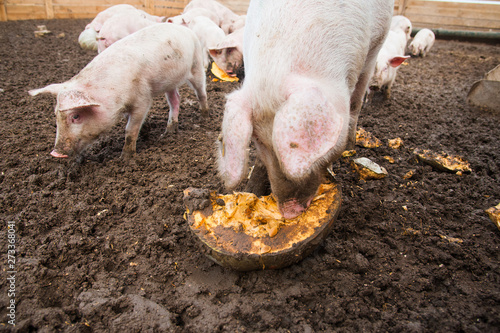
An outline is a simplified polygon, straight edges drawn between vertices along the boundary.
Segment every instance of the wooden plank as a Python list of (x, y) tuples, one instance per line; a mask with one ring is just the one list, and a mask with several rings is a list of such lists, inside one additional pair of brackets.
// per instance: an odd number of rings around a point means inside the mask
[(5, 1), (4, 0), (0, 0), (0, 21), (7, 21), (7, 14), (5, 5)]
[(452, 17), (463, 18), (480, 19), (493, 20), (500, 20), (500, 6), (492, 6), (493, 8), (484, 9), (480, 8), (465, 10), (461, 8), (437, 7), (430, 9), (426, 6), (418, 5), (413, 5), (408, 7), (407, 11), (407, 15), (414, 14), (436, 16)]
[(25, 6), (17, 5), (13, 6), (6, 4), (5, 6), (8, 20), (15, 20), (38, 19), (46, 19), (46, 12), (44, 6)]
[(45, 4), (45, 0), (28, 0), (30, 1), (22, 0), (6, 0), (8, 1), (4, 1), (7, 7), (8, 6), (14, 6), (18, 5), (25, 6), (31, 6), (35, 5), (44, 6)]
[(48, 19), (53, 19), (54, 17), (54, 12), (53, 7), (52, 0), (45, 0), (45, 6), (46, 14)]

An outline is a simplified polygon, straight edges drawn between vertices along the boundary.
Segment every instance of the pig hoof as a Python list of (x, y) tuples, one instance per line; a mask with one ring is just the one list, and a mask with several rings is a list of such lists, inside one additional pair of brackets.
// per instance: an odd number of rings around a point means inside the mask
[(178, 129), (178, 123), (172, 123), (168, 125), (166, 131), (165, 130), (165, 135), (168, 134), (173, 134), (177, 133)]
[(121, 158), (126, 159), (131, 159), (135, 156), (136, 152), (127, 151), (123, 151), (121, 155)]

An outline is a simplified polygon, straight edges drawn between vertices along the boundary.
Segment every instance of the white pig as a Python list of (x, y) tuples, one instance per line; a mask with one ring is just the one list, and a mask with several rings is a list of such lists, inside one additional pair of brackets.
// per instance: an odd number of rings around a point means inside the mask
[(188, 11), (184, 11), (183, 14), (168, 18), (166, 21), (167, 23), (171, 23), (188, 26), (191, 22), (191, 21), (197, 17), (202, 16), (207, 18), (214, 22), (218, 27), (220, 23), (219, 17), (216, 14), (209, 10), (204, 8), (195, 8)]
[[(384, 89), (384, 95), (385, 99), (389, 99), (391, 96), (391, 89), (396, 78), (398, 67), (411, 56), (405, 56), (406, 37), (404, 31), (396, 31), (390, 30), (384, 43), (377, 57), (375, 69), (373, 76), (371, 80), (370, 88), (368, 92), (369, 95), (378, 90)], [(368, 95), (368, 101), (370, 98)]]
[(83, 30), (79, 37), (79, 42), (80, 46), (84, 49), (98, 50), (97, 41), (97, 34), (101, 29), (104, 23), (110, 18), (115, 15), (125, 15), (129, 14), (134, 15), (140, 13), (142, 17), (151, 21), (156, 22), (161, 22), (165, 18), (163, 17), (151, 15), (142, 10), (140, 10), (131, 5), (127, 4), (119, 4), (110, 7), (104, 10), (97, 14), (95, 18), (86, 26), (84, 32)]
[(316, 193), (327, 167), (342, 154), (345, 148), (354, 146), (357, 120), (362, 103), (362, 99), (375, 65), (376, 56), (388, 31), (394, 2), (390, 0), (357, 0), (343, 1), (321, 0), (251, 0), (247, 15), (244, 52), (245, 79), (240, 89), (228, 95), (223, 120), (221, 133), (218, 140), (218, 158), (219, 172), (228, 190), (236, 187), (247, 174), (250, 140), (254, 142), (258, 159), (246, 189), (255, 193), (266, 188), (265, 183), (269, 182), (271, 191), (277, 199), (281, 214), (286, 218), (296, 217), (307, 209)]
[(161, 24), (147, 19), (138, 11), (134, 12), (130, 12), (125, 14), (117, 14), (107, 19), (102, 26), (102, 27), (97, 35), (98, 51), (99, 53), (117, 41), (145, 27), (156, 24)]
[(427, 53), (432, 47), (435, 41), (435, 36), (432, 30), (425, 28), (419, 31), (415, 36), (411, 43), (410, 42), (409, 49), (410, 53), (414, 56), (420, 56), (425, 57)]
[(392, 17), (391, 22), (390, 30), (397, 32), (399, 30), (403, 31), (404, 32), (406, 37), (406, 41), (407, 41), (411, 38), (412, 26), (411, 21), (406, 17), (401, 15), (397, 15)]
[(118, 41), (97, 56), (78, 74), (68, 81), (29, 91), (30, 95), (36, 95), (40, 93), (50, 93), (57, 96), (57, 103), (55, 109), (57, 124), (56, 143), (51, 155), (55, 157), (66, 157), (79, 154), (82, 150), (115, 125), (123, 115), (129, 119), (125, 131), (125, 142), (122, 153), (125, 158), (135, 155), (138, 134), (151, 106), (154, 96), (165, 93), (170, 107), (167, 132), (172, 132), (177, 130), (180, 99), (178, 91), (179, 86), (187, 82), (194, 88), (204, 115), (208, 113), (207, 104), (206, 87), (201, 48), (198, 39), (192, 31), (185, 27), (169, 24), (157, 24), (143, 29)]
[(219, 25), (223, 30), (227, 34), (228, 34), (236, 30), (235, 24), (241, 26), (241, 20), (240, 16), (236, 14), (228, 8), (220, 3), (214, 0), (193, 0), (184, 8), (184, 14), (195, 8), (204, 8), (214, 13), (219, 17), (220, 21)]
[(211, 20), (209, 18), (202, 16), (198, 16), (191, 20), (189, 27), (197, 36), (200, 41), (203, 50), (204, 58), (204, 67), (206, 71), (210, 62), (209, 52), (209, 48), (214, 46), (220, 43), (226, 36), (222, 29)]
[(216, 45), (209, 48), (209, 53), (216, 64), (230, 76), (236, 76), (239, 70), (243, 65), (243, 50), (244, 28), (242, 28), (230, 34), (225, 36), (225, 38)]

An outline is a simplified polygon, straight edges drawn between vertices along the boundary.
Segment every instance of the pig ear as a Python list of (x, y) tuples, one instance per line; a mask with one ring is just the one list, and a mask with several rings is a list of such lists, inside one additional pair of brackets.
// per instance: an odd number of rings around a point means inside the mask
[(209, 52), (212, 57), (216, 57), (222, 53), (221, 49), (216, 48), (213, 48), (209, 49)]
[(39, 94), (45, 93), (49, 93), (57, 96), (57, 95), (63, 88), (63, 84), (57, 83), (59, 84), (52, 84), (47, 86), (43, 88), (36, 89), (30, 90), (28, 92), (31, 96), (35, 96)]
[(400, 66), (406, 59), (410, 58), (410, 56), (396, 56), (392, 58), (389, 61), (390, 66), (395, 68), (396, 67)]
[(58, 95), (58, 102), (57, 109), (60, 111), (66, 111), (77, 108), (92, 106), (99, 106), (100, 104), (96, 102), (88, 96), (85, 92), (77, 90), (61, 90)]
[(274, 150), (281, 164), (282, 169), (288, 177), (299, 180), (306, 176), (316, 164), (329, 154), (338, 142), (344, 127), (344, 120), (341, 115), (348, 113), (348, 101), (333, 101), (334, 104), (325, 98), (324, 94), (316, 87), (312, 87), (291, 94), (283, 106), (276, 114), (273, 127), (273, 140)]
[(221, 133), (218, 139), (218, 162), (219, 172), (225, 183), (226, 189), (232, 189), (237, 186), (242, 179), (246, 176), (248, 160), (248, 149), (253, 131), (252, 118), (252, 110), (245, 94), (241, 90), (228, 95), (227, 101), (224, 114)]

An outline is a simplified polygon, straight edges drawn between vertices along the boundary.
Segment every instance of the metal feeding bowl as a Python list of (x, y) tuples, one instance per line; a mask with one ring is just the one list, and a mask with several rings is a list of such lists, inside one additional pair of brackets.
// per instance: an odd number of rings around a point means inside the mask
[(187, 208), (185, 216), (191, 230), (199, 240), (205, 254), (217, 263), (225, 267), (240, 271), (244, 271), (268, 269), (279, 269), (296, 263), (310, 254), (330, 232), (340, 209), (341, 201), (341, 190), (337, 184), (330, 183), (321, 185), (309, 208), (304, 213), (293, 219), (284, 219), (279, 212), (277, 204), (273, 196), (256, 197), (253, 193), (238, 192), (228, 195), (222, 195), (202, 189), (190, 188), (184, 190), (184, 202)]

